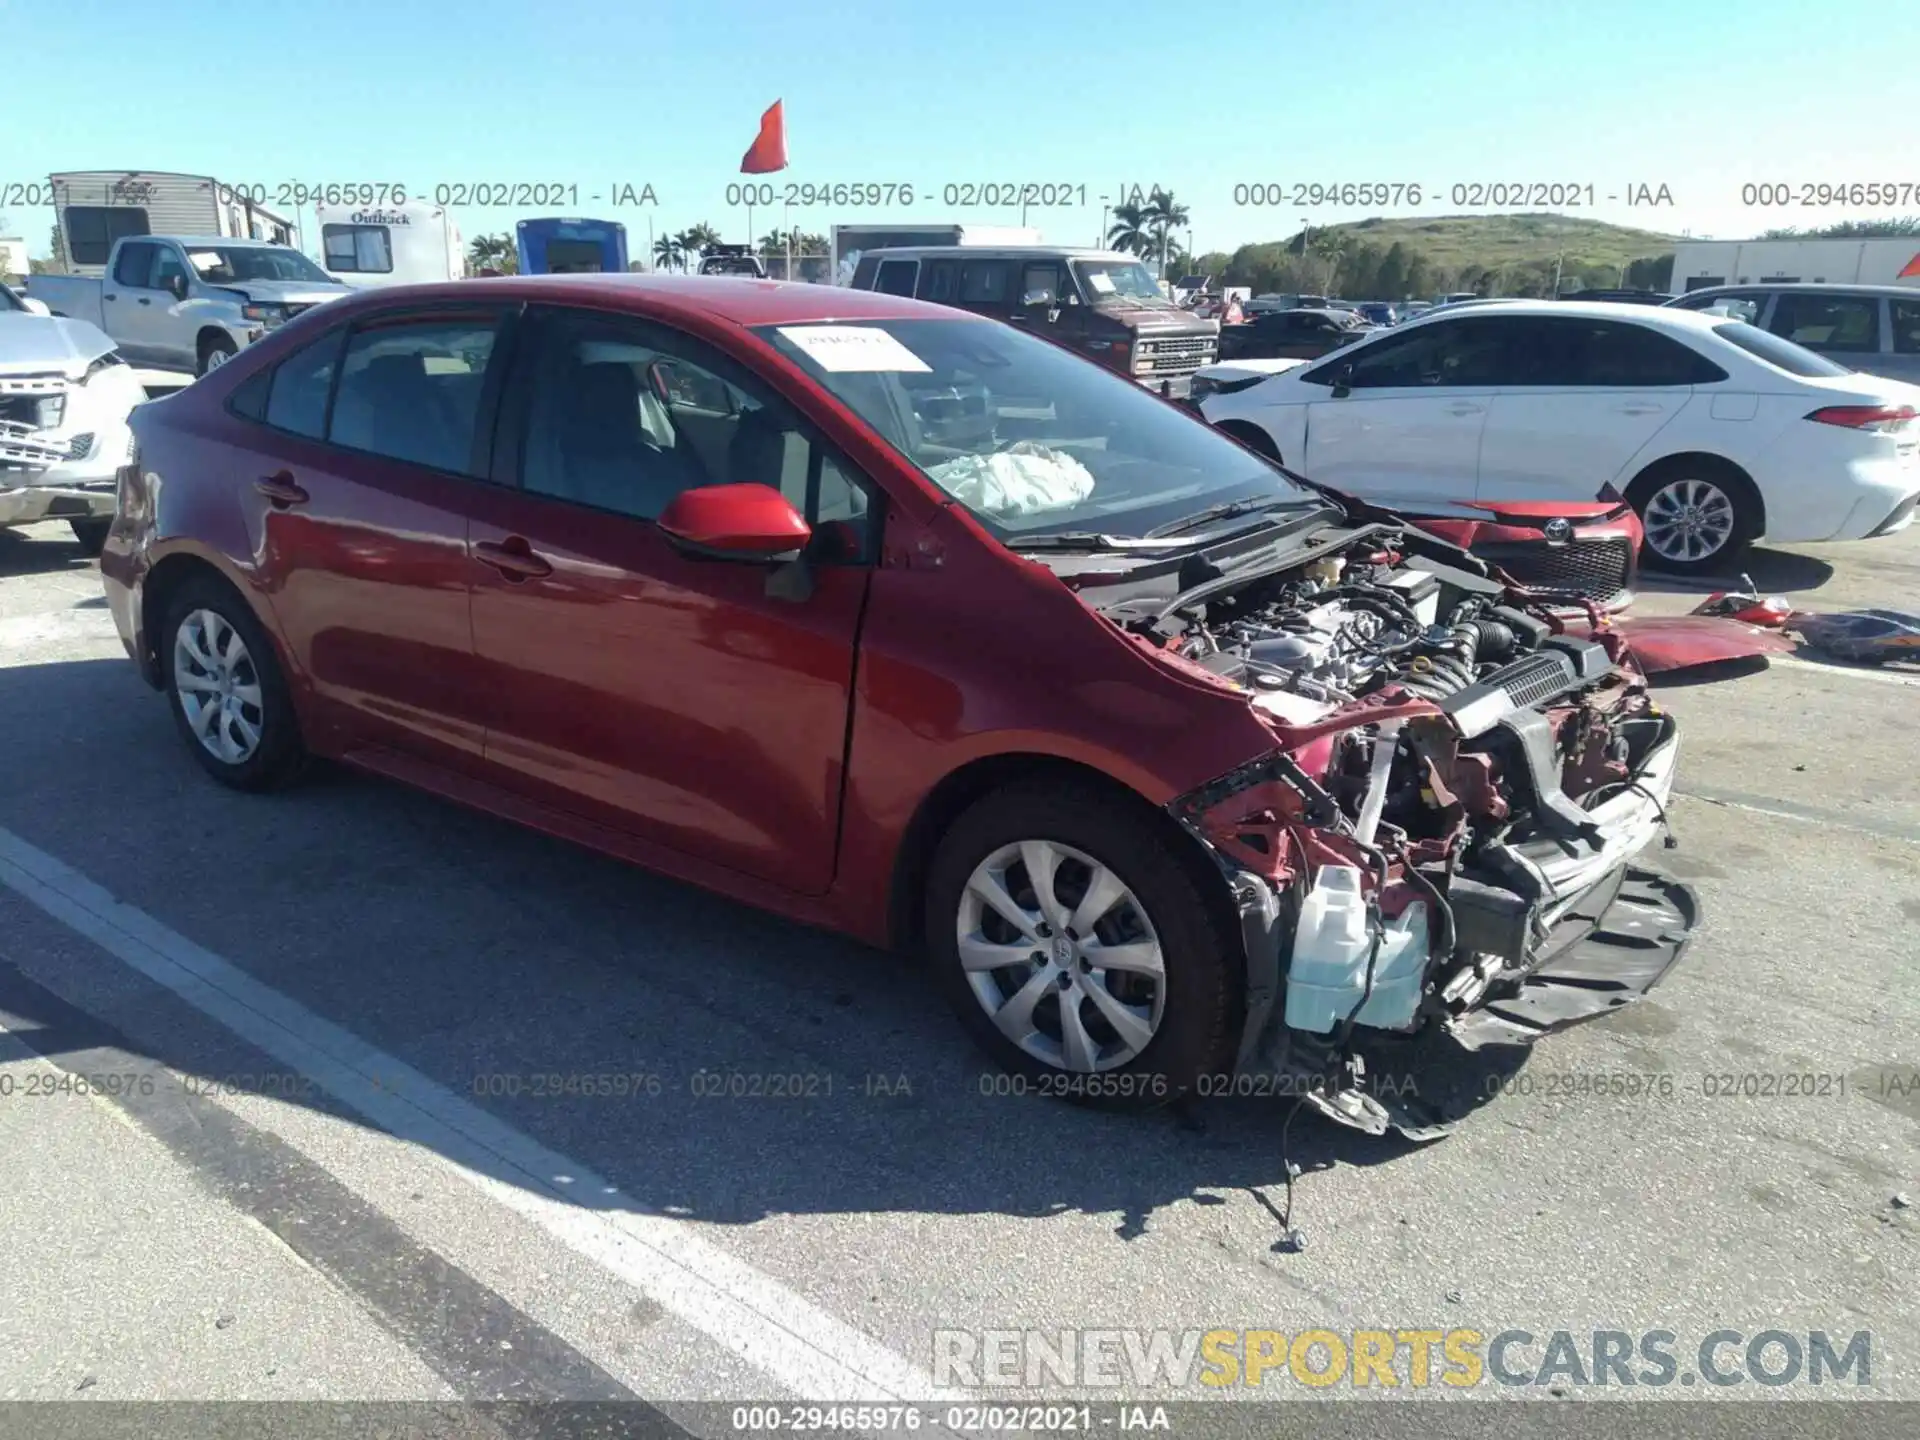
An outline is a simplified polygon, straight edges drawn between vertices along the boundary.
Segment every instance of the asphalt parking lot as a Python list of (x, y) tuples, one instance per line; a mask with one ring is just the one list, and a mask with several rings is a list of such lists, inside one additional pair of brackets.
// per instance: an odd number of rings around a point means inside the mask
[[(932, 1383), (938, 1331), (1132, 1329), (1675, 1331), (1681, 1353), (1712, 1331), (1871, 1332), (1871, 1382), (1767, 1394), (1920, 1399), (1915, 1210), (1920, 1188), (1920, 1008), (1912, 973), (1920, 905), (1920, 675), (1844, 669), (1805, 656), (1661, 688), (1685, 728), (1673, 848), (1649, 858), (1699, 888), (1707, 919), (1685, 961), (1644, 1004), (1551, 1040), (1451, 1138), (1423, 1147), (1298, 1120), (1285, 1140), (1304, 1252), (1282, 1244), (1284, 1101), (1243, 1098), (1130, 1120), (999, 1094), (966, 1038), (910, 966), (383, 782), (332, 770), (268, 799), (229, 794), (205, 779), (120, 651), (92, 564), (56, 525), (0, 534), (0, 1071), (0, 1399), (621, 1399), (641, 1395), (697, 1431), (682, 1401), (918, 1395)], [(1920, 526), (1884, 542), (1758, 552), (1753, 579), (1811, 609), (1910, 603), (1920, 592)], [(1637, 612), (1683, 614), (1699, 591), (1652, 580)], [(1687, 1365), (1668, 1397), (1762, 1398), (1756, 1383), (1696, 1388)], [(741, 1095), (733, 1076), (773, 1076), (799, 1096)], [(60, 1073), (116, 1078), (105, 1096), (58, 1085)]]

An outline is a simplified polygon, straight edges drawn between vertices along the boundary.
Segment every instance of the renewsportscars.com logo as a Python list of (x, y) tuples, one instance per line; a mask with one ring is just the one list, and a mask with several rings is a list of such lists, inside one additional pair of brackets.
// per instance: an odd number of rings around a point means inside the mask
[(1197, 1390), (1295, 1385), (1311, 1388), (1470, 1388), (1487, 1384), (1551, 1388), (1603, 1386), (1638, 1388), (1870, 1384), (1872, 1336), (1864, 1330), (1842, 1337), (1818, 1330), (1713, 1331), (1690, 1345), (1669, 1329), (1556, 1331), (1399, 1328), (1300, 1331), (1214, 1328), (1177, 1331), (1163, 1329), (934, 1331), (933, 1383), (962, 1390), (1013, 1388), (1039, 1393), (1056, 1389)]

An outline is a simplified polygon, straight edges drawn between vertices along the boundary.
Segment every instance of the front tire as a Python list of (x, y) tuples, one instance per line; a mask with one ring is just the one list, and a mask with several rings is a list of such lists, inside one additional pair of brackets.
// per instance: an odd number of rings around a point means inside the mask
[(1231, 1069), (1245, 971), (1238, 937), (1226, 929), (1152, 821), (1122, 799), (1086, 785), (1067, 782), (990, 793), (961, 815), (939, 845), (928, 876), (927, 943), (937, 983), (976, 1042), (1031, 1091), (1116, 1110), (1145, 1110), (1192, 1092), (1202, 1077)]
[(295, 779), (304, 767), (307, 755), (299, 733), (297, 716), (271, 639), (239, 593), (222, 581), (203, 575), (187, 580), (167, 602), (160, 637), (160, 664), (175, 725), (194, 756), (214, 779), (239, 790), (256, 791), (276, 788)]
[(199, 351), (198, 375), (204, 376), (233, 358), (238, 353), (238, 347), (229, 336), (214, 336), (203, 342)]

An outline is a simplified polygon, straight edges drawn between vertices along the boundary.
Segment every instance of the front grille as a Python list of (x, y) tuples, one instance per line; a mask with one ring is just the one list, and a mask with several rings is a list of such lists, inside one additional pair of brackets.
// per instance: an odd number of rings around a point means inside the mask
[(28, 427), (17, 423), (0, 421), (0, 468), (40, 470), (61, 462), (67, 458), (63, 447), (49, 443)]
[(1507, 573), (1517, 584), (1530, 589), (1571, 591), (1595, 600), (1608, 600), (1630, 586), (1633, 569), (1632, 543), (1625, 536), (1590, 540), (1577, 540), (1561, 545), (1533, 544), (1476, 547), (1476, 555)]
[(64, 417), (66, 400), (64, 392), (38, 393), (16, 391), (12, 393), (0, 392), (0, 422), (9, 422), (37, 430), (57, 429)]
[(1153, 378), (1184, 377), (1215, 360), (1216, 339), (1211, 336), (1169, 337), (1141, 340), (1137, 346), (1136, 375)]
[(89, 457), (94, 446), (95, 436), (91, 431), (75, 435), (69, 443), (68, 456), (69, 460), (82, 460)]

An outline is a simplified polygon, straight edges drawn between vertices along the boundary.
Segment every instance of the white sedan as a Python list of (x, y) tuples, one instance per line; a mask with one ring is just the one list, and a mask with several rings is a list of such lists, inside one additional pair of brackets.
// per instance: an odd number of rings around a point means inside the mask
[(1849, 370), (1779, 337), (1726, 317), (1626, 304), (1516, 301), (1434, 312), (1313, 363), (1263, 373), (1243, 365), (1204, 367), (1195, 378), (1195, 396), (1206, 420), (1313, 479), (1388, 507), (1426, 514), (1472, 514), (1471, 503), (1595, 499), (1610, 488), (1626, 496), (1643, 518), (1649, 562), (1677, 572), (1724, 572), (1754, 539), (1794, 542), (1854, 540), (1891, 534), (1912, 522), (1920, 495), (1920, 387)]

